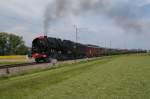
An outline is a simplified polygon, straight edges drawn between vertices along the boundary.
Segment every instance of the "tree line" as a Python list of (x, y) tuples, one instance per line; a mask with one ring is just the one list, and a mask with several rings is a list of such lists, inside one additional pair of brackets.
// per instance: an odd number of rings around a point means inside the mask
[(29, 49), (25, 44), (25, 42), (24, 42), (22, 37), (12, 34), (11, 34), (4, 32), (0, 32), (0, 55), (24, 55), (28, 53)]

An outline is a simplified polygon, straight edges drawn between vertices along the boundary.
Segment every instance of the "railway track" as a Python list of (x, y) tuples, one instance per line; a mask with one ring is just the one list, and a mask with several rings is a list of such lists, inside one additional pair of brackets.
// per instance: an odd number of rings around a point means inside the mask
[(59, 61), (56, 63), (38, 63), (34, 62), (26, 63), (15, 64), (5, 65), (0, 65), (0, 77), (2, 75), (15, 74), (19, 72), (22, 72), (27, 70), (36, 69), (44, 69), (49, 68), (54, 65), (57, 64), (62, 64), (66, 63), (70, 64), (82, 61), (90, 60), (97, 59), (95, 58), (91, 58), (87, 59), (81, 59), (73, 60), (63, 61)]
[(38, 65), (47, 64), (45, 63), (40, 63), (33, 62), (29, 63), (25, 63), (15, 64), (4, 65), (0, 65), (0, 69), (12, 68), (17, 67), (23, 67), (33, 65)]
[(0, 65), (0, 69), (10, 68), (19, 67), (31, 65), (36, 65), (36, 63), (34, 62), (32, 63), (27, 63), (15, 64), (4, 65)]
[[(0, 69), (11, 68), (18, 67), (22, 67), (34, 65), (38, 65), (49, 64), (53, 64), (51, 63), (42, 63), (30, 62), (31, 63), (26, 63), (14, 64), (4, 65), (0, 65)], [(76, 60), (70, 60), (68, 61), (58, 61), (57, 64), (66, 63), (72, 62)], [(79, 59), (81, 60), (77, 60), (80, 61), (84, 59)]]
[(40, 68), (38, 69), (42, 68), (40, 69), (44, 68), (42, 69), (47, 68), (52, 65), (49, 64), (51, 63), (38, 63), (38, 64), (34, 62), (31, 63), (24, 63), (16, 64), (4, 65), (0, 65), (0, 76), (4, 75), (13, 74), (22, 73), (20, 72), (31, 70), (33, 69), (37, 69)]

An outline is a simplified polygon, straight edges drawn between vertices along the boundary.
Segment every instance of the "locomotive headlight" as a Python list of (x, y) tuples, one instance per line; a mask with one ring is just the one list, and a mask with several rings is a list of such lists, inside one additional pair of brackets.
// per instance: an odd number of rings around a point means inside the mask
[(43, 57), (48, 57), (45, 55), (43, 55)]
[(40, 54), (37, 53), (34, 55), (38, 56)]

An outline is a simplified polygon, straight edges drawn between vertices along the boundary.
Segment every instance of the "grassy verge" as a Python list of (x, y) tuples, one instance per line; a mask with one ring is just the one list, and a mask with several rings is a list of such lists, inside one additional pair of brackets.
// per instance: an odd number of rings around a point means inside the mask
[(110, 57), (96, 60), (87, 62), (83, 62), (75, 64), (69, 65), (63, 65), (53, 68), (53, 70), (49, 70), (33, 73), (20, 76), (12, 77), (5, 78), (0, 80), (0, 99), (149, 99), (150, 93), (150, 84), (149, 86), (150, 80), (150, 60), (149, 62), (150, 56), (148, 55), (125, 55), (123, 56), (111, 58)]
[[(3, 80), (8, 79), (14, 77), (27, 75), (35, 73), (47, 71), (55, 69), (60, 69), (61, 68), (74, 66), (85, 63), (94, 61), (99, 60), (102, 58), (97, 58), (97, 59), (85, 61), (81, 61), (76, 63), (71, 64), (67, 63), (57, 64), (59, 65), (50, 66), (49, 68), (43, 69), (37, 69), (24, 71), (24, 72), (13, 75), (10, 75), (0, 76), (0, 80)], [(109, 58), (113, 58), (109, 56), (108, 58), (107, 56), (107, 60)], [(106, 58), (105, 56), (103, 59)]]
[(14, 55), (10, 56), (0, 56), (0, 59), (26, 59), (26, 56), (24, 55)]
[(16, 62), (0, 62), (0, 66), (7, 65), (19, 64), (26, 63), (25, 61), (18, 61)]
[(9, 65), (14, 64), (27, 63), (25, 62), (29, 61), (25, 55), (16, 55), (12, 56), (0, 56), (0, 66), (3, 65)]

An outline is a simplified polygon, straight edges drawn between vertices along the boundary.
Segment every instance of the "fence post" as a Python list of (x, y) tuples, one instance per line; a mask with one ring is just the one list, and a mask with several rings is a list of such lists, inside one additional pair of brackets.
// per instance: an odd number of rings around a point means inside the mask
[(7, 72), (5, 73), (10, 74), (9, 68), (7, 66), (6, 71)]

